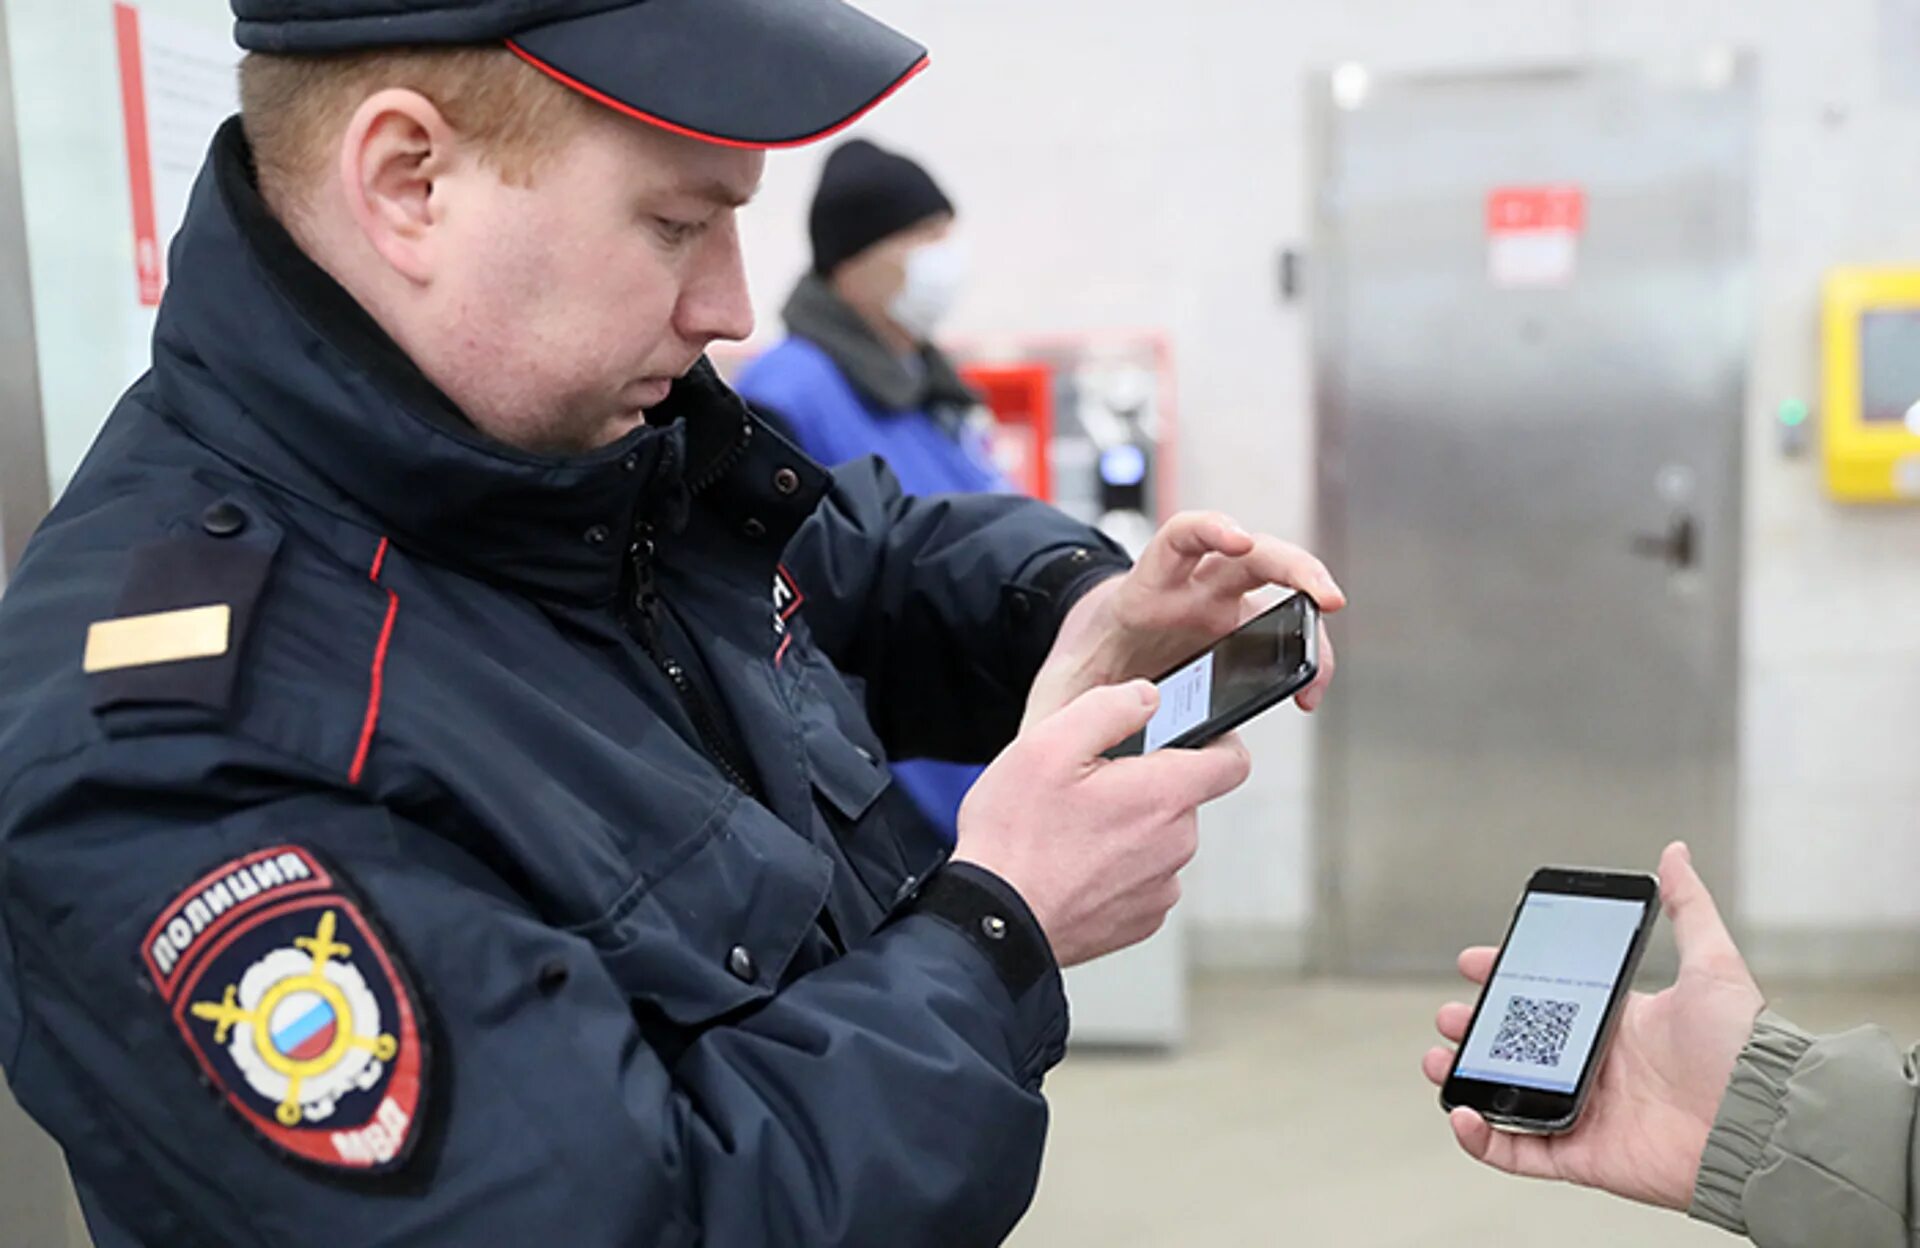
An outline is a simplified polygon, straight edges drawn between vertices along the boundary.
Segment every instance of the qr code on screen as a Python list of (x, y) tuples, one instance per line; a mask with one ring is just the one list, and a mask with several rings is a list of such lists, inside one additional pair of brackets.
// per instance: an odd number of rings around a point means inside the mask
[(1514, 996), (1507, 1001), (1506, 1013), (1492, 1046), (1491, 1055), (1493, 1060), (1557, 1069), (1580, 1010), (1579, 1003)]

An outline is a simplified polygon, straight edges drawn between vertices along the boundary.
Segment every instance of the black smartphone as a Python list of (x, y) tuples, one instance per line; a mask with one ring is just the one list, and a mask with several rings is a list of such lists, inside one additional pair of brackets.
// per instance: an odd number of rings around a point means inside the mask
[(1659, 880), (1653, 875), (1558, 868), (1538, 870), (1527, 886), (1440, 1098), (1444, 1107), (1471, 1106), (1499, 1129), (1535, 1134), (1561, 1134), (1575, 1127), (1588, 1099), (1659, 912)]
[(1165, 748), (1200, 748), (1311, 685), (1318, 672), (1319, 611), (1305, 594), (1294, 594), (1246, 623), (1211, 648), (1179, 664), (1156, 680), (1162, 704), (1145, 729), (1106, 753), (1109, 758), (1137, 755)]

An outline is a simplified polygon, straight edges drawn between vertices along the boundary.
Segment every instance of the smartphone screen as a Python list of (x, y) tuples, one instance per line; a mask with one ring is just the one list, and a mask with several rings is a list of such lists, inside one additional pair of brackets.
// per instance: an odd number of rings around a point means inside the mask
[(1547, 871), (1527, 890), (1457, 1059), (1445, 1100), (1478, 1108), (1491, 1119), (1550, 1129), (1564, 1129), (1576, 1115), (1649, 930), (1657, 883), (1647, 876)]
[(1296, 594), (1257, 617), (1207, 651), (1157, 681), (1162, 703), (1143, 733), (1118, 753), (1149, 753), (1173, 744), (1205, 744), (1191, 738), (1212, 725), (1221, 733), (1306, 686), (1313, 680), (1317, 614), (1309, 600)]

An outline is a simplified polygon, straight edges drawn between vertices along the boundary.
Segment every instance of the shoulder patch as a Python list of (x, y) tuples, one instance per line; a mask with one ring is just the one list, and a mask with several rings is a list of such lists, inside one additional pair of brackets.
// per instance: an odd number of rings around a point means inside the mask
[(423, 1119), (428, 1052), (416, 995), (404, 972), (340, 877), (302, 847), (280, 846), (228, 861), (191, 884), (163, 909), (148, 931), (138, 957), (200, 1068), (233, 1110), (268, 1142), (290, 1155), (335, 1171), (377, 1174), (400, 1168), (412, 1153)]

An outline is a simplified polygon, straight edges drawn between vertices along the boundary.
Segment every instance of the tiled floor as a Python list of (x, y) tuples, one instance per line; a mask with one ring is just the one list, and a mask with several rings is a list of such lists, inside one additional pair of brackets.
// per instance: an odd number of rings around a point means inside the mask
[[(1431, 1013), (1451, 987), (1361, 986), (1213, 977), (1196, 986), (1191, 1042), (1175, 1057), (1076, 1053), (1048, 1080), (1055, 1116), (1047, 1166), (1035, 1208), (1012, 1241), (1019, 1248), (1188, 1248), (1217, 1245), (1336, 1246), (1343, 1248), (1575, 1248), (1735, 1244), (1732, 1238), (1670, 1214), (1563, 1187), (1524, 1182), (1482, 1170), (1458, 1151), (1417, 1061), (1432, 1041)], [(1776, 990), (1774, 1004), (1808, 1027), (1840, 1029), (1871, 1019), (1907, 1038), (1920, 1038), (1920, 981), (1879, 993)]]

